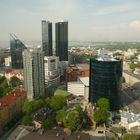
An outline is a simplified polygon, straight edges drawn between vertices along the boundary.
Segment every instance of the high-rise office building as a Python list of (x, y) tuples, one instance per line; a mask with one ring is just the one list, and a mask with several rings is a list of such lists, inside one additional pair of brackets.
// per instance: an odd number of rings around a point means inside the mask
[(42, 49), (44, 53), (45, 56), (52, 56), (53, 55), (52, 44), (52, 23), (48, 21), (42, 20)]
[(58, 56), (61, 62), (62, 61), (68, 61), (68, 22), (66, 21), (63, 21), (55, 23), (55, 33), (56, 49), (56, 56)]
[(89, 97), (89, 101), (92, 103), (97, 103), (98, 99), (102, 98), (103, 97), (109, 99), (110, 103), (110, 106), (111, 110), (115, 110), (119, 109), (120, 105), (121, 97), (121, 92), (120, 94), (122, 79), (122, 60), (118, 60), (114, 58), (111, 58), (107, 56), (99, 56), (101, 57), (94, 58), (90, 60), (90, 80)]
[(27, 97), (30, 101), (31, 100), (35, 98), (38, 98), (40, 93), (40, 92), (44, 92), (44, 56), (42, 51), (38, 49), (26, 49), (25, 51), (24, 49), (23, 56), (24, 72), (24, 85), (27, 92)]
[(26, 49), (25, 45), (14, 35), (10, 34), (10, 44), (11, 58), (11, 65), (13, 69), (23, 69), (23, 60), (22, 53), (24, 49)]
[(44, 59), (44, 63), (45, 77), (45, 85), (46, 87), (50, 87), (57, 86), (60, 82), (60, 78), (59, 69), (58, 65), (59, 67), (59, 58), (55, 56), (48, 56), (50, 57), (45, 56)]

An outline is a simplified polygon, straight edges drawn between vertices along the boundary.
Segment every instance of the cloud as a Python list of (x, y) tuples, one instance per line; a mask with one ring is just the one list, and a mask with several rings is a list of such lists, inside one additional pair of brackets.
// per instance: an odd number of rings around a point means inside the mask
[(129, 24), (130, 27), (134, 29), (140, 29), (140, 20), (133, 20), (135, 21), (131, 21)]

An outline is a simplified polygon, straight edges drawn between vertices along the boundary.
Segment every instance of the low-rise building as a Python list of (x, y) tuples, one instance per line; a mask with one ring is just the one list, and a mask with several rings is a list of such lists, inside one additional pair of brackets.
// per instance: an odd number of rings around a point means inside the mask
[(125, 77), (125, 82), (129, 84), (131, 86), (135, 84), (140, 82), (140, 76), (132, 73), (133, 72), (130, 72), (126, 70), (124, 70), (123, 73), (124, 79)]
[(22, 82), (24, 80), (23, 71), (21, 70), (16, 69), (14, 70), (6, 70), (5, 72), (5, 76), (9, 81), (11, 77), (15, 76), (21, 80)]
[(138, 114), (131, 113), (123, 111), (121, 113), (121, 126), (125, 127), (127, 130), (131, 130), (132, 128), (137, 127), (139, 132), (140, 132), (140, 113)]
[(80, 77), (89, 77), (89, 65), (87, 64), (75, 64), (71, 65), (67, 67), (66, 66), (65, 73), (65, 78), (66, 82), (74, 81), (78, 81), (76, 80)]
[(26, 93), (24, 89), (20, 88), (16, 89), (15, 88), (12, 92), (8, 93), (7, 94), (7, 95), (1, 98), (0, 101), (0, 129), (1, 131), (3, 127), (9, 122), (17, 115), (22, 112), (22, 106), (24, 102), (26, 97)]
[(45, 56), (44, 58), (44, 62), (45, 76), (45, 85), (46, 87), (50, 87), (59, 85), (60, 81), (59, 66), (58, 68), (59, 62), (59, 58), (55, 56)]
[(11, 65), (11, 56), (9, 56), (5, 58), (5, 65), (6, 67), (10, 67)]
[(72, 82), (68, 82), (67, 84), (67, 88), (68, 92), (73, 94), (77, 96), (84, 96), (84, 98), (88, 100), (89, 94), (89, 77), (79, 77), (77, 81), (75, 82), (76, 81)]

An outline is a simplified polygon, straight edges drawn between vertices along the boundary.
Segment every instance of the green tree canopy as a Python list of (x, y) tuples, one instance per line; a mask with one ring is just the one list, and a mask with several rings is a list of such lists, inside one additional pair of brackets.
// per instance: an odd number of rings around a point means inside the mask
[(65, 106), (66, 106), (67, 103), (65, 98), (62, 96), (56, 95), (58, 96), (53, 96), (50, 101), (50, 105), (53, 110), (56, 111), (61, 109)]
[(46, 96), (45, 92), (41, 91), (39, 96), (41, 100), (42, 99), (45, 99), (46, 97)]
[(110, 104), (108, 99), (104, 98), (100, 98), (97, 102), (98, 105), (100, 109), (109, 110), (110, 108)]
[(32, 118), (28, 115), (27, 115), (23, 117), (22, 120), (22, 125), (28, 126), (32, 124)]
[(41, 128), (45, 129), (49, 129), (52, 128), (53, 124), (51, 120), (52, 119), (47, 118), (46, 120), (42, 121), (41, 126)]
[(56, 117), (56, 121), (59, 123), (63, 124), (65, 120), (67, 113), (68, 112), (63, 109), (62, 109), (58, 111), (57, 110)]
[(10, 78), (10, 82), (9, 82), (11, 86), (11, 87), (15, 87), (20, 85), (21, 83), (21, 81), (18, 77), (14, 76)]
[(140, 138), (140, 137), (134, 134), (127, 134), (127, 133), (123, 135), (121, 139), (122, 140), (139, 140)]
[(8, 84), (7, 80), (5, 76), (0, 76), (0, 97), (4, 96), (5, 94), (6, 96), (6, 93), (10, 92), (12, 89)]
[(72, 131), (75, 131), (81, 128), (82, 126), (81, 121), (79, 115), (79, 113), (77, 111), (73, 110), (71, 112), (70, 110), (67, 114), (66, 118), (65, 119), (64, 126)]
[(27, 114), (31, 114), (33, 111), (33, 105), (32, 100), (30, 103), (27, 99), (24, 103), (23, 108), (23, 112)]
[(7, 80), (5, 76), (0, 76), (0, 84), (5, 83), (3, 82), (7, 82)]
[(27, 114), (30, 114), (39, 109), (45, 105), (45, 102), (43, 100), (39, 99), (31, 101), (26, 100), (24, 103), (23, 108), (23, 112)]
[(102, 109), (98, 108), (100, 109), (95, 110), (94, 115), (94, 120), (98, 123), (96, 124), (100, 124), (98, 125), (102, 124), (107, 121), (107, 120), (109, 116), (109, 112), (106, 110)]

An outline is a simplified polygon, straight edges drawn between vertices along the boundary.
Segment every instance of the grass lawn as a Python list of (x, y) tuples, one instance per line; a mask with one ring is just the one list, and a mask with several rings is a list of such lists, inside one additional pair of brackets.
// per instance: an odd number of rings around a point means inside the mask
[(54, 94), (55, 95), (60, 95), (66, 97), (71, 94), (66, 91), (61, 89), (57, 89)]

